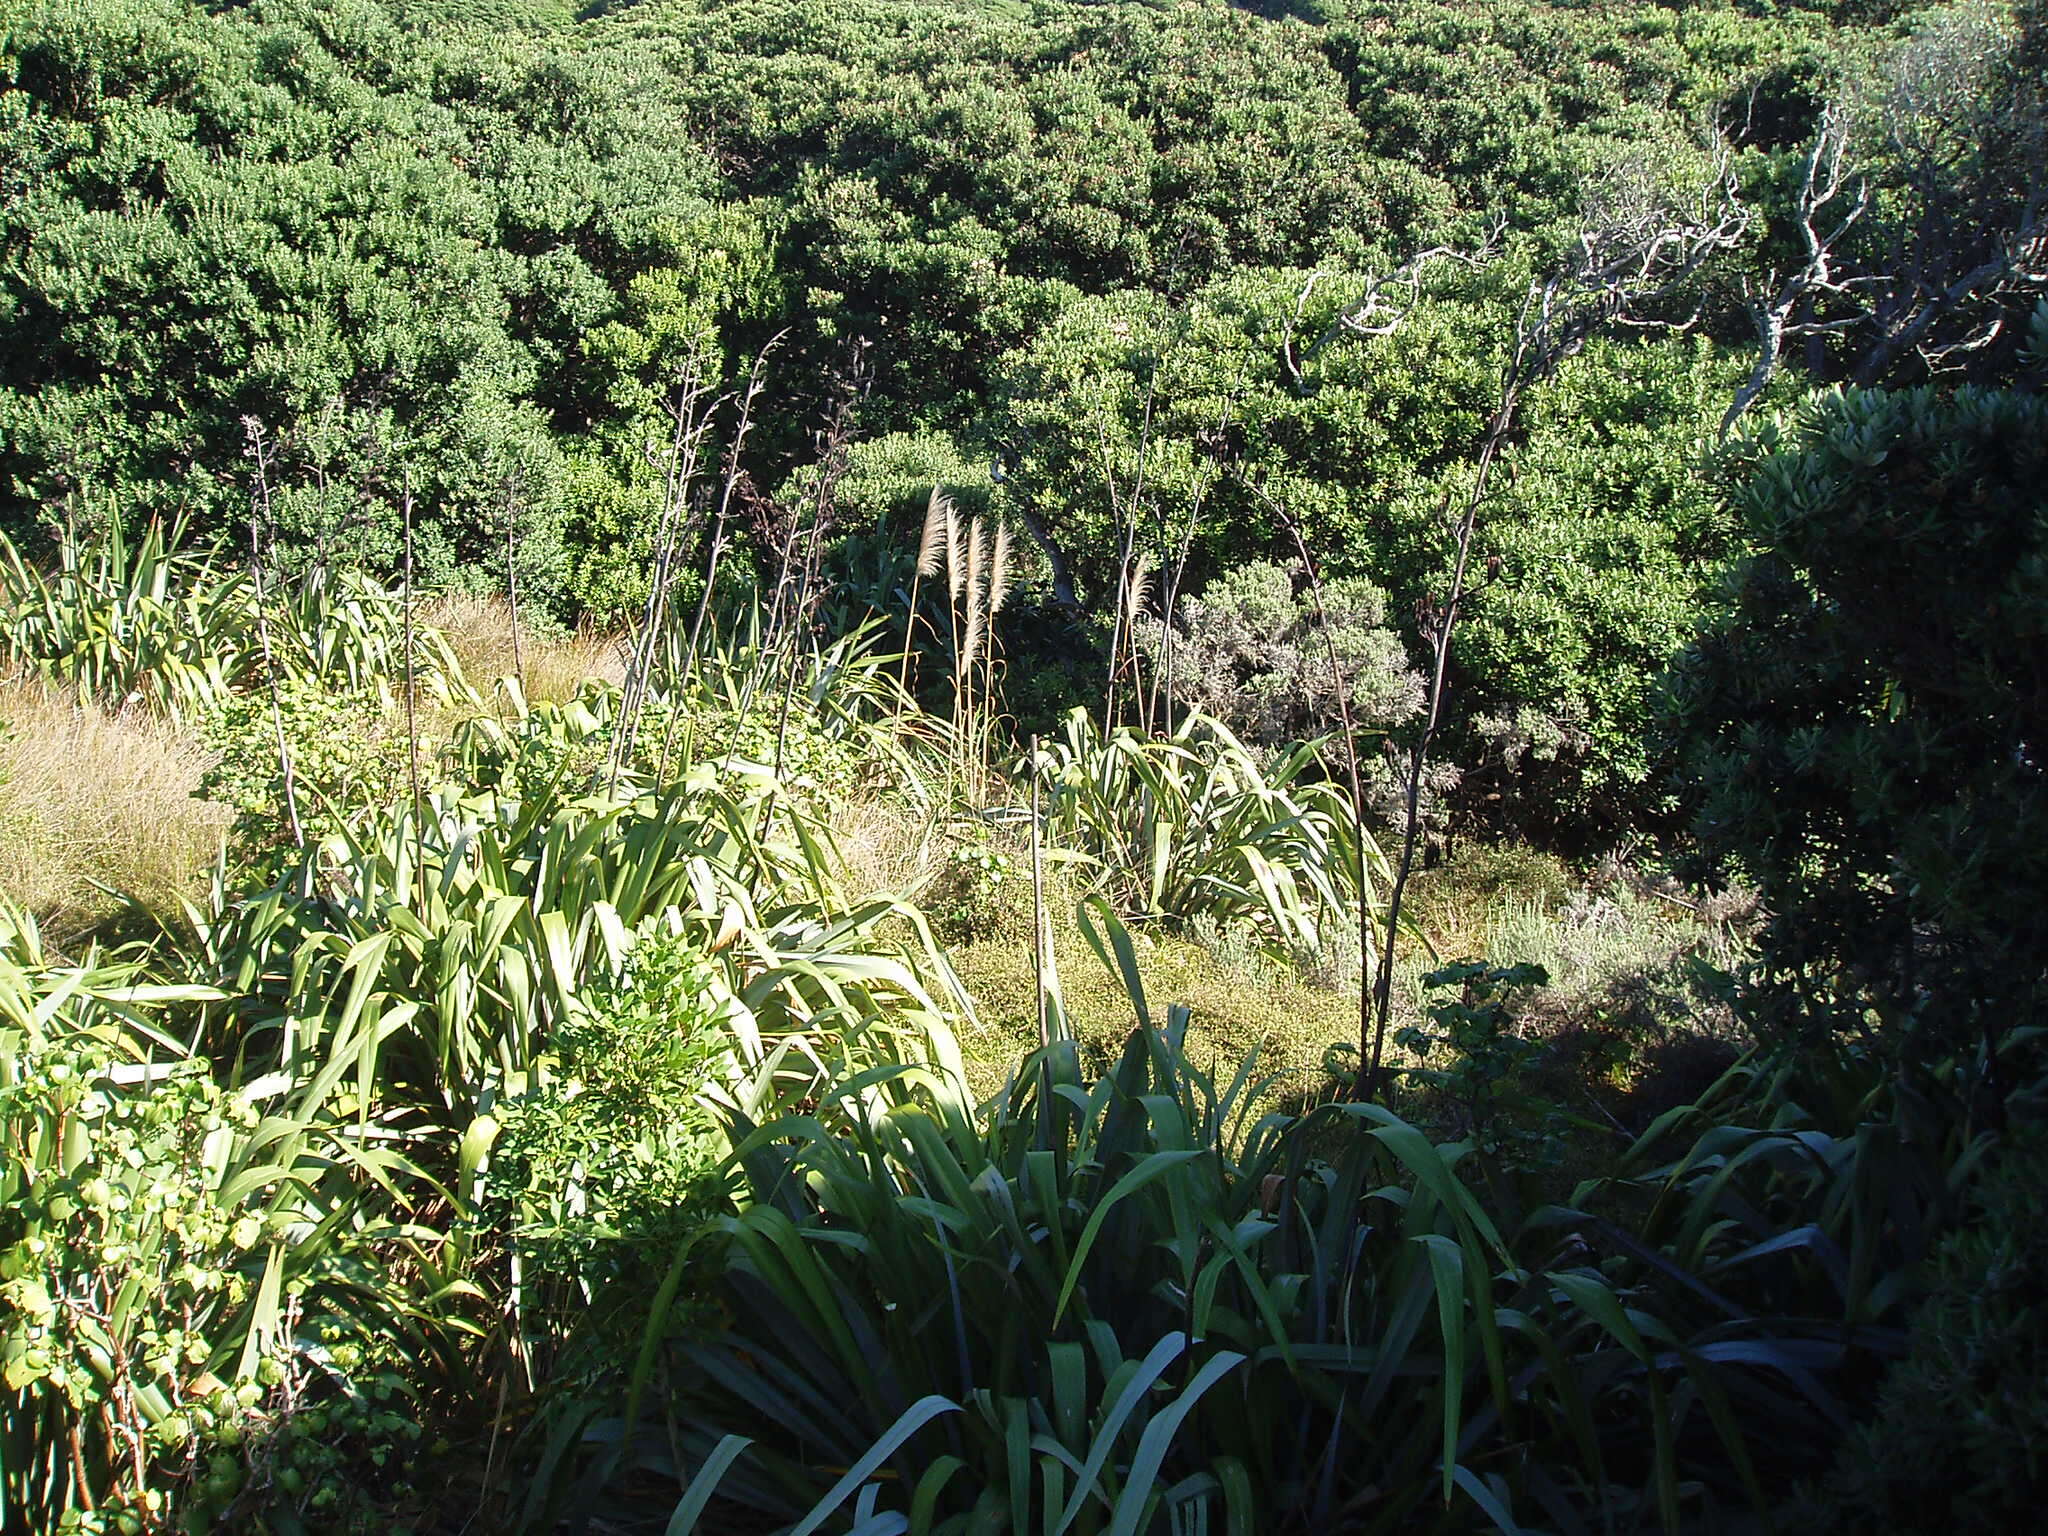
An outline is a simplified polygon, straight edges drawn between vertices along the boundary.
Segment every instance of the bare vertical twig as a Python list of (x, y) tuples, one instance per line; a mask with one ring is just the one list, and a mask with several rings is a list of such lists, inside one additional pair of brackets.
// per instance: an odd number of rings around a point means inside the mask
[[(866, 342), (857, 343), (845, 382), (845, 390), (819, 438), (821, 452), (819, 474), (807, 529), (791, 530), (802, 551), (793, 598), (788, 614), (788, 643), (772, 770), (779, 783), (785, 753), (787, 732), (814, 606), (821, 587), (824, 539), (835, 519), (837, 487), (849, 464), (849, 449), (855, 435), (857, 413), (872, 379), (867, 371)], [(787, 550), (783, 561), (786, 574), (789, 562)]]
[(686, 651), (686, 669), (693, 669), (700, 654), (701, 633), (714, 598), (727, 532), (733, 496), (744, 477), (739, 460), (752, 424), (755, 403), (764, 388), (766, 365), (771, 354), (787, 333), (783, 331), (770, 338), (757, 354), (741, 397), (735, 432), (725, 454), (720, 497), (712, 523), (710, 548), (699, 602), (693, 618)]
[[(1452, 640), (1467, 595), (1474, 539), (1500, 455), (1510, 437), (1525, 393), (1607, 327), (1686, 329), (1698, 319), (1699, 306), (1681, 318), (1666, 311), (1685, 296), (1711, 258), (1741, 242), (1753, 218), (1736, 196), (1724, 145), (1713, 170), (1678, 207), (1635, 166), (1618, 167), (1610, 182), (1596, 189), (1588, 226), (1547, 276), (1529, 285), (1518, 317), (1512, 346), (1502, 369), (1495, 404), (1480, 441), (1472, 478), (1451, 529), (1451, 567), (1439, 597), (1423, 601), (1419, 613), (1430, 658), (1423, 724), (1410, 744), (1403, 777), (1401, 838), (1378, 948), (1371, 1031), (1357, 1090), (1362, 1098), (1382, 1091), (1395, 953), (1404, 897), (1420, 844), (1422, 787), (1447, 698)], [(1402, 324), (1409, 309), (1374, 290), (1371, 304), (1349, 328), (1371, 335), (1388, 335)], [(1420, 296), (1419, 281), (1406, 283), (1409, 300)]]
[(1261, 487), (1247, 480), (1245, 484), (1288, 529), (1308, 578), (1319, 629), (1327, 647), (1344, 743), (1357, 855), (1357, 926), (1360, 945), (1360, 970), (1358, 990), (1360, 1062), (1363, 1068), (1374, 1032), (1375, 1006), (1374, 975), (1388, 968), (1374, 965), (1374, 923), (1369, 899), (1370, 881), (1367, 858), (1366, 803), (1364, 780), (1358, 749), (1358, 732), (1351, 707), (1349, 686), (1335, 646), (1318, 565), (1309, 549), (1296, 518)]
[(523, 702), (526, 691), (518, 594), (516, 555), (516, 541), (521, 505), (521, 486), (519, 470), (515, 467), (506, 478), (506, 535), (505, 550), (508, 617), (513, 655), (515, 680)]
[(420, 771), (414, 617), (414, 504), (409, 469), (404, 474), (402, 497), (402, 611), (404, 658), (403, 672), (408, 753), (408, 772), (414, 840), (414, 875), (422, 908), (425, 888), (423, 815), (424, 811)]
[(1107, 735), (1113, 725), (1127, 649), (1131, 649), (1129, 619), (1125, 601), (1130, 588), (1132, 563), (1136, 557), (1137, 524), (1142, 505), (1157, 384), (1157, 362), (1148, 378), (1133, 481), (1127, 495), (1119, 495), (1106, 431), (1098, 424), (1097, 437), (1105, 489), (1109, 497), (1117, 548), (1117, 566), (1113, 589), (1115, 605), (1108, 655), (1108, 677), (1104, 700), (1103, 734)]
[(1031, 783), (1030, 824), (1030, 852), (1032, 871), (1033, 910), (1033, 958), (1038, 1036), (1041, 1048), (1050, 1040), (1047, 1004), (1047, 946), (1048, 935), (1043, 876), (1040, 815), (1041, 768), (1039, 738), (1034, 734), (1030, 744)]
[(305, 835), (297, 801), (294, 759), (283, 723), (279, 680), (270, 635), (265, 574), (268, 547), (264, 536), (274, 527), (269, 472), (272, 456), (265, 431), (255, 415), (244, 416), (245, 454), (254, 464), (249, 540), (257, 635), (264, 671), (289, 827), (295, 848), (305, 849)]
[(1170, 566), (1163, 567), (1160, 600), (1163, 624), (1159, 660), (1146, 708), (1148, 721), (1156, 715), (1158, 730), (1169, 733), (1173, 728), (1175, 685), (1173, 671), (1176, 636), (1173, 622), (1195, 537), (1199, 529), (1202, 511), (1220, 473), (1216, 459), (1223, 451), (1236, 403), (1235, 394), (1225, 400), (1210, 442), (1212, 472), (1199, 481)]
[(658, 647), (664, 638), (668, 616), (667, 601), (674, 580), (676, 555), (684, 540), (683, 522), (702, 447), (716, 417), (717, 404), (706, 405), (712, 387), (705, 375), (705, 358), (694, 351), (683, 365), (669, 406), (672, 428), (664, 461), (664, 495), (656, 532), (648, 594), (622, 689), (608, 773), (608, 789), (615, 789), (621, 773), (633, 758), (639, 722), (652, 682)]

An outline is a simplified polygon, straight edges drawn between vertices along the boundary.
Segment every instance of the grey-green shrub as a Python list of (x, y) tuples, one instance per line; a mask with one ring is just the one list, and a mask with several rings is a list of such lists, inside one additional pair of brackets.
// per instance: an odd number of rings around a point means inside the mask
[(1170, 625), (1152, 621), (1140, 624), (1140, 641), (1177, 701), (1226, 723), (1249, 742), (1272, 749), (1340, 728), (1340, 694), (1357, 729), (1376, 732), (1394, 728), (1413, 716), (1422, 703), (1422, 680), (1410, 665), (1399, 635), (1387, 625), (1385, 595), (1369, 581), (1355, 576), (1325, 581), (1317, 592), (1300, 569), (1255, 561), (1219, 577), (1198, 594), (1180, 599)]

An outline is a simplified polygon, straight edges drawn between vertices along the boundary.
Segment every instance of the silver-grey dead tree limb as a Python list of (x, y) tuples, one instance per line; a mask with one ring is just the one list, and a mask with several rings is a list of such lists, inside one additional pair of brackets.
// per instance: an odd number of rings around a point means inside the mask
[(1931, 17), (1868, 79), (1850, 84), (1822, 111), (1787, 218), (1797, 259), (1737, 282), (1735, 295), (1756, 333), (1756, 361), (1721, 422), (1724, 437), (1761, 395), (1794, 342), (1826, 339), (1839, 345), (1823, 373), (1859, 385), (1964, 372), (1991, 356), (2023, 315), (2048, 294), (2048, 85), (2034, 62), (2043, 46), (1990, 8), (1960, 8)]

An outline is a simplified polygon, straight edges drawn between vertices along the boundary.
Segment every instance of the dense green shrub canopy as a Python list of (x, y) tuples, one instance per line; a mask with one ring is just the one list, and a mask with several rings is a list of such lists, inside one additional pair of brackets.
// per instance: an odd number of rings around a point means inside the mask
[(1814, 1024), (1861, 1022), (1869, 1008), (1897, 1028), (1890, 1038), (1924, 1063), (1979, 1038), (1994, 1049), (2006, 1033), (2038, 1015), (2048, 983), (2048, 794), (2042, 760), (2048, 714), (2048, 405), (2035, 393), (1918, 391), (1832, 394), (1731, 452), (1724, 467), (1758, 553), (1736, 574), (1730, 611), (1683, 660), (1672, 687), (1689, 766), (1702, 796), (1696, 828), (1707, 850), (1757, 882), (1772, 915), (1765, 942), (1765, 983), (1782, 1016)]
[[(1811, 149), (1839, 122), (1851, 176), (1820, 228), (1863, 199), (1834, 248), (1836, 286), (1785, 304), (1776, 360), (1754, 409), (1790, 401), (1808, 377), (1916, 384), (1937, 351), (1986, 378), (2009, 366), (2024, 293), (1963, 279), (2023, 237), (2043, 163), (2039, 6), (1886, 11), (1332, 0), (1282, 7), (1021, 0), (652, 0), (573, 7), (563, 0), (4, 0), (0, 34), (0, 518), (13, 531), (165, 517), (246, 550), (253, 498), (284, 562), (400, 566), (409, 503), (416, 570), (432, 582), (519, 589), (560, 618), (616, 623), (644, 600), (663, 513), (678, 377), (733, 391), (773, 338), (736, 499), (684, 494), (691, 569), (707, 536), (706, 499), (730, 500), (758, 534), (816, 499), (824, 537), (872, 536), (834, 568), (864, 574), (842, 602), (902, 611), (908, 566), (887, 559), (934, 485), (1024, 519), (1041, 562), (1010, 618), (1027, 652), (1014, 712), (1047, 727), (1086, 684), (1111, 624), (1120, 541), (1134, 537), (1187, 597), (1249, 562), (1296, 559), (1291, 522), (1332, 577), (1374, 584), (1414, 658), (1449, 555), (1442, 515), (1472, 471), (1525, 285), (1550, 269), (1618, 185), (1719, 185), (1748, 211), (1743, 242), (1701, 280), (1690, 327), (1596, 338), (1525, 402), (1477, 537), (1486, 581), (1463, 608), (1444, 724), (1466, 815), (1573, 846), (1664, 824), (1670, 811), (1645, 683), (1695, 631), (1736, 528), (1696, 474), (1699, 452), (1755, 364), (1758, 319), (1805, 259), (1800, 194)], [(1339, 323), (1370, 281), (1433, 246), (1489, 254), (1436, 267), (1392, 335), (1358, 336)], [(819, 421), (854, 394), (844, 474), (822, 472)], [(704, 443), (703, 466), (735, 447), (730, 410)], [(269, 444), (265, 484), (252, 487), (251, 430)], [(743, 547), (733, 573), (772, 568)]]

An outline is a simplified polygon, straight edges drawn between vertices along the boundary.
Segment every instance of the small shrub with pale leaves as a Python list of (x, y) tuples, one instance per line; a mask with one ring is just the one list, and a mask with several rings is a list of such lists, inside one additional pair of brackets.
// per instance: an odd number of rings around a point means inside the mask
[(1385, 596), (1361, 577), (1324, 581), (1319, 599), (1301, 571), (1257, 561), (1218, 578), (1202, 594), (1182, 599), (1171, 626), (1141, 622), (1140, 640), (1178, 699), (1229, 724), (1250, 742), (1270, 748), (1339, 728), (1342, 696), (1356, 728), (1388, 731), (1414, 716), (1422, 702), (1422, 680), (1411, 668), (1398, 634), (1386, 626)]

